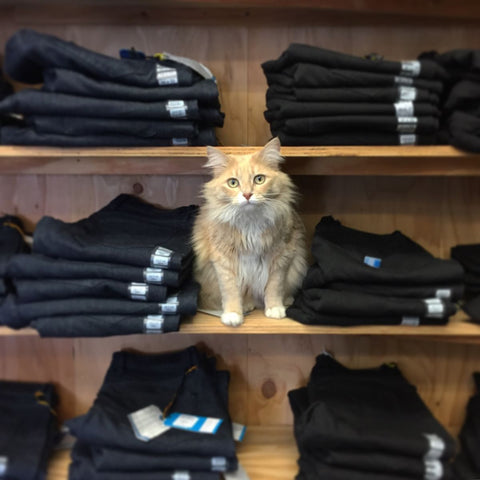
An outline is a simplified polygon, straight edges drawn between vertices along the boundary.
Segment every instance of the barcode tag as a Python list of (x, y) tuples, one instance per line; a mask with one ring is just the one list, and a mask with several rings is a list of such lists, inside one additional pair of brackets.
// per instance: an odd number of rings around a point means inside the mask
[(364, 262), (365, 264), (375, 268), (380, 268), (382, 260), (379, 258), (367, 256), (364, 257)]
[(171, 413), (164, 421), (165, 425), (169, 426), (169, 427), (193, 432), (209, 434), (215, 434), (223, 421), (222, 419), (207, 417), (202, 417), (193, 415), (178, 413)]
[(222, 475), (224, 475), (224, 480), (250, 480), (250, 478), (244, 468), (239, 464), (238, 463), (238, 467), (236, 471), (232, 472), (226, 472)]
[(138, 300), (146, 300), (148, 295), (148, 291), (149, 287), (146, 283), (139, 283), (133, 282), (128, 286), (128, 290), (130, 294), (131, 299)]
[(438, 289), (435, 294), (436, 297), (440, 299), (450, 299), (452, 294), (452, 293), (451, 289)]
[(417, 141), (417, 136), (414, 134), (400, 134), (399, 137), (399, 144), (402, 145), (416, 145)]
[(405, 317), (402, 317), (401, 325), (412, 326), (418, 326), (420, 325), (420, 321), (419, 317), (407, 316), (403, 316)]
[(424, 463), (425, 469), (424, 480), (440, 480), (444, 475), (444, 469), (442, 463), (438, 460), (434, 460), (426, 459)]
[(413, 102), (409, 101), (402, 101), (394, 103), (394, 107), (396, 112), (396, 116), (399, 117), (412, 117), (414, 114), (414, 106)]
[(419, 61), (415, 60), (413, 61), (402, 61), (401, 64), (401, 72), (403, 75), (407, 75), (411, 77), (418, 77), (420, 73), (421, 69), (421, 64)]
[(172, 296), (167, 298), (165, 303), (161, 303), (159, 304), (160, 310), (162, 313), (177, 313), (179, 305), (179, 303), (178, 296)]
[(211, 460), (211, 470), (214, 471), (220, 472), (224, 472), (227, 470), (228, 464), (226, 457), (212, 457)]
[(143, 270), (143, 276), (146, 283), (157, 284), (163, 284), (164, 282), (164, 272), (162, 269), (152, 268), (147, 268)]
[(151, 256), (150, 263), (151, 267), (156, 267), (165, 268), (169, 266), (171, 258), (174, 252), (164, 247), (156, 247), (154, 251)]
[(424, 456), (424, 460), (437, 460), (441, 458), (444, 452), (445, 448), (445, 442), (441, 437), (436, 434), (426, 434), (422, 434), (427, 438), (428, 442), (428, 451)]
[(159, 334), (163, 333), (164, 321), (165, 320), (163, 315), (148, 315), (144, 320), (143, 327), (144, 333), (151, 334)]
[(157, 81), (160, 86), (165, 85), (171, 85), (178, 84), (178, 74), (176, 68), (167, 67), (157, 64), (156, 67), (156, 77)]
[(4, 456), (0, 456), (0, 477), (6, 476), (7, 472), (8, 464), (8, 457)]
[(397, 131), (401, 133), (415, 133), (417, 126), (417, 118), (415, 117), (397, 117)]
[(185, 118), (187, 114), (188, 107), (187, 106), (183, 100), (169, 100), (166, 105), (166, 109), (169, 113), (171, 118)]
[(144, 408), (128, 414), (128, 418), (130, 422), (136, 437), (137, 438), (142, 441), (147, 442), (155, 438), (169, 430), (171, 428), (166, 425), (162, 419), (162, 414), (160, 409), (155, 405), (151, 405)]
[(394, 83), (398, 85), (413, 85), (413, 78), (409, 77), (401, 76), (395, 76), (394, 79)]
[(399, 100), (404, 101), (415, 101), (417, 96), (417, 89), (414, 87), (405, 86), (401, 86), (398, 88), (399, 96)]
[(244, 425), (232, 422), (232, 428), (233, 436), (234, 440), (239, 442), (243, 441), (244, 436), (246, 431), (246, 426)]

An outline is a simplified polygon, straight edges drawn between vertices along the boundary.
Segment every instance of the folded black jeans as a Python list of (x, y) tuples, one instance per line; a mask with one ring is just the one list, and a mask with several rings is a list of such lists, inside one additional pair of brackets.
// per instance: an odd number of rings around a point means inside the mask
[(46, 216), (39, 221), (34, 232), (33, 252), (49, 256), (75, 260), (118, 263), (146, 267), (156, 267), (180, 270), (190, 263), (193, 252), (190, 239), (194, 220), (198, 211), (198, 206), (193, 205), (163, 210), (136, 197), (126, 194), (121, 194), (104, 207), (88, 217), (77, 222), (69, 223)]
[(11, 36), (7, 42), (5, 47), (4, 70), (12, 78), (23, 83), (36, 84), (43, 82), (43, 70), (50, 68), (62, 68), (77, 71), (96, 78), (123, 84), (142, 87), (156, 87), (160, 85), (191, 85), (202, 78), (190, 68), (170, 60), (163, 61), (150, 59), (145, 60), (123, 59), (118, 59), (92, 51), (54, 36), (27, 29), (20, 29)]

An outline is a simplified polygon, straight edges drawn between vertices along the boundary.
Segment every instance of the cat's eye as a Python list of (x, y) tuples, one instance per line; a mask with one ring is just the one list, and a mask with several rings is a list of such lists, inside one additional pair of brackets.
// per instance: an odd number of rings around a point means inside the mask
[(227, 181), (228, 186), (232, 188), (234, 188), (238, 187), (239, 183), (239, 181), (235, 178), (229, 178)]
[(254, 176), (254, 183), (259, 185), (264, 183), (266, 178), (265, 175), (261, 174)]

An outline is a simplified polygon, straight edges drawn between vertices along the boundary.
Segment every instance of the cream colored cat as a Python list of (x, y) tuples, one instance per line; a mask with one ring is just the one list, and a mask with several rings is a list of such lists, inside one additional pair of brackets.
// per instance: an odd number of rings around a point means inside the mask
[(207, 147), (208, 160), (205, 165), (213, 171), (213, 179), (205, 184), (202, 192), (204, 201), (194, 226), (193, 235), (193, 245), (196, 256), (194, 271), (195, 278), (201, 284), (199, 308), (222, 310), (221, 320), (225, 325), (237, 326), (243, 323), (243, 313), (254, 308), (264, 308), (265, 315), (272, 318), (284, 318), (286, 307), (292, 302), (294, 293), (300, 286), (307, 269), (304, 233), (304, 225), (295, 210), (296, 190), (289, 176), (279, 169), (283, 159), (280, 154), (280, 141), (275, 137), (260, 151), (247, 155), (227, 155), (215, 147)]

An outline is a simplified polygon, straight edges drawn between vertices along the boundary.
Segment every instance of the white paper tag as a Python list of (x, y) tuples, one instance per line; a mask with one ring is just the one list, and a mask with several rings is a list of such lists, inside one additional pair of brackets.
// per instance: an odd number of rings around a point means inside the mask
[(151, 267), (156, 267), (165, 268), (169, 266), (170, 260), (174, 252), (164, 247), (156, 247), (154, 251), (151, 256), (150, 263)]
[(443, 439), (436, 434), (428, 434), (424, 433), (423, 435), (428, 439), (429, 448), (427, 452), (424, 456), (424, 460), (437, 460), (441, 458), (444, 452), (445, 448), (445, 443)]
[(424, 461), (425, 469), (424, 480), (440, 480), (444, 476), (444, 471), (442, 463), (438, 460), (430, 460), (428, 459)]
[(150, 268), (150, 267), (143, 270), (143, 276), (146, 283), (157, 284), (163, 284), (164, 282), (164, 272), (162, 269), (154, 268)]
[(404, 86), (400, 86), (398, 89), (399, 94), (398, 98), (402, 101), (415, 101), (417, 96), (417, 89), (414, 87)]
[(165, 67), (157, 63), (156, 68), (156, 75), (157, 81), (160, 86), (165, 85), (171, 85), (178, 84), (178, 74), (176, 69), (169, 67)]
[(225, 472), (227, 469), (228, 464), (227, 461), (226, 457), (212, 457), (211, 460), (211, 470), (214, 471), (221, 472)]
[(413, 102), (409, 101), (402, 101), (394, 103), (394, 107), (396, 112), (396, 116), (399, 117), (410, 117), (414, 116), (414, 106)]
[(189, 141), (188, 138), (172, 138), (171, 140), (172, 146), (187, 146), (189, 145)]
[(443, 316), (445, 308), (443, 302), (442, 304), (439, 298), (439, 303), (429, 302), (425, 301), (427, 308), (427, 312), (426, 316), (428, 317), (432, 317), (437, 318)]
[(165, 303), (161, 303), (159, 304), (160, 310), (162, 313), (177, 313), (179, 305), (179, 303), (178, 296), (172, 296), (167, 298)]
[(418, 326), (420, 325), (420, 321), (419, 317), (407, 316), (403, 316), (405, 317), (402, 317), (401, 325), (412, 326)]
[(162, 52), (162, 56), (163, 58), (172, 60), (185, 65), (195, 71), (205, 79), (209, 79), (214, 78), (212, 73), (206, 66), (199, 62), (192, 59), (171, 54), (166, 52)]
[(173, 480), (191, 480), (191, 476), (189, 472), (187, 471), (174, 471), (171, 478)]
[(364, 257), (364, 262), (365, 264), (375, 268), (380, 268), (382, 260), (379, 258), (367, 256)]
[(165, 320), (163, 315), (149, 315), (144, 318), (144, 323), (143, 327), (144, 333), (151, 334), (159, 334), (163, 333), (164, 320)]
[(418, 77), (420, 73), (421, 69), (421, 64), (419, 61), (415, 60), (413, 61), (402, 61), (401, 64), (401, 72), (403, 75), (407, 75), (411, 77)]
[(172, 413), (164, 420), (164, 424), (172, 428), (180, 429), (188, 431), (209, 434), (215, 434), (223, 421), (222, 419), (207, 417), (202, 417), (188, 414), (176, 413)]
[(417, 141), (417, 136), (414, 134), (400, 134), (399, 137), (399, 144), (402, 145), (416, 145)]
[(136, 437), (137, 438), (142, 441), (147, 442), (155, 438), (169, 430), (169, 426), (165, 425), (162, 419), (162, 413), (156, 405), (151, 405), (144, 408), (128, 414), (128, 418), (130, 422)]
[(437, 289), (435, 296), (440, 299), (450, 299), (452, 294), (452, 293), (451, 289)]
[(171, 118), (185, 118), (187, 113), (188, 108), (184, 101), (182, 100), (169, 100), (167, 103), (166, 108), (169, 113)]
[(394, 79), (394, 83), (398, 85), (413, 85), (413, 78), (404, 76), (395, 76)]
[(226, 472), (222, 475), (224, 475), (224, 480), (250, 480), (250, 478), (245, 470), (242, 466), (242, 465), (238, 464), (238, 468), (236, 471), (232, 472)]
[(8, 457), (4, 456), (0, 456), (0, 477), (2, 477), (6, 475), (7, 474), (8, 462)]
[(148, 292), (149, 288), (147, 284), (145, 283), (140, 283), (132, 282), (128, 287), (131, 299), (138, 300), (147, 300)]
[(415, 133), (417, 126), (417, 118), (415, 117), (397, 117), (397, 131), (404, 134), (408, 134)]
[(241, 424), (235, 423), (232, 422), (232, 428), (233, 436), (234, 440), (239, 442), (243, 441), (244, 436), (246, 431), (246, 426)]

